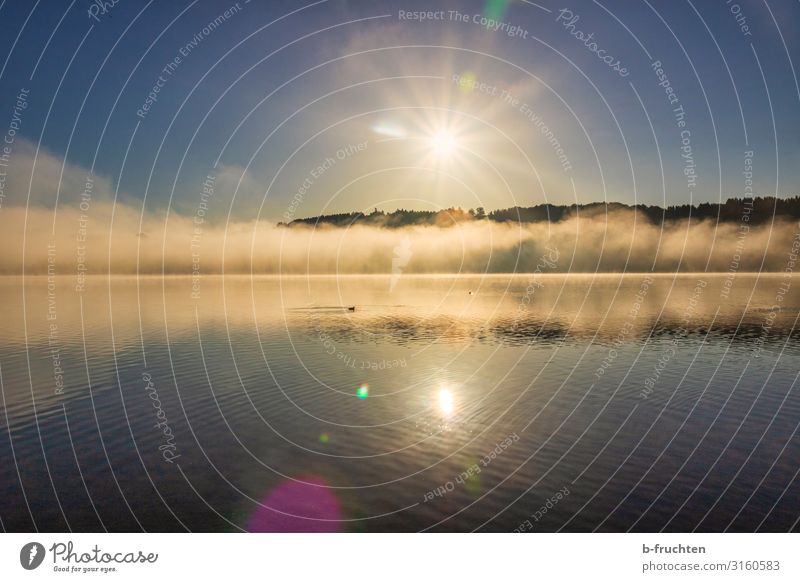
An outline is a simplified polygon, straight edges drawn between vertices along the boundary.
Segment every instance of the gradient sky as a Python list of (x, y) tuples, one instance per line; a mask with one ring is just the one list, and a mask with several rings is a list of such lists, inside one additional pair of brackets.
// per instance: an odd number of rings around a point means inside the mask
[[(8, 188), (4, 205), (67, 206), (78, 201), (80, 177), (91, 170), (104, 186), (95, 193), (133, 205), (188, 214), (196, 213), (207, 174), (216, 175), (210, 217), (271, 220), (373, 208), (499, 207), (609, 200), (662, 205), (712, 201), (743, 194), (745, 152), (752, 151), (755, 194), (788, 196), (800, 193), (800, 93), (793, 66), (800, 62), (800, 3), (787, 1), (603, 2), (401, 1), (239, 2), (239, 9), (207, 35), (202, 30), (234, 4), (230, 1), (170, 2), (123, 0), (93, 20), (87, 0), (3, 3), (0, 8), (4, 62), (0, 79), (0, 132), (9, 126), (20, 89), (30, 90), (8, 172), (20, 171), (38, 150), (35, 185), (28, 198), (29, 174)], [(624, 78), (605, 64), (557, 18), (563, 8), (580, 17), (572, 23), (630, 71)], [(157, 100), (143, 119), (136, 115), (164, 69), (193, 40), (198, 41), (163, 84)], [(518, 29), (516, 37), (487, 29), (472, 19), (486, 13)], [(691, 189), (684, 172), (682, 129), (688, 133), (697, 182)], [(434, 153), (430, 138), (443, 130), (453, 135), (455, 149), (445, 156)], [(659, 60), (680, 102), (671, 106), (651, 64)], [(443, 20), (419, 22), (399, 18), (399, 11), (445, 11)], [(463, 90), (452, 79), (457, 74), (497, 89)], [(550, 141), (528, 116), (535, 113), (552, 133)], [(65, 167), (59, 184), (58, 172), (41, 175), (47, 162)], [(557, 139), (570, 166), (564, 170), (551, 139)], [(672, 108), (683, 105), (686, 126), (679, 128)], [(315, 177), (311, 172), (329, 157), (336, 161)], [(451, 9), (467, 15), (467, 23), (449, 17)], [(357, 143), (363, 149), (336, 154)], [(308, 189), (292, 202), (305, 181)]]

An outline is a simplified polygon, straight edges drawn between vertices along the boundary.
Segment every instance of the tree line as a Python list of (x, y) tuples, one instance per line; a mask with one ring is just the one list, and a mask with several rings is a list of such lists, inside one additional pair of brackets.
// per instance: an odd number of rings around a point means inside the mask
[(466, 210), (459, 207), (448, 208), (436, 211), (398, 209), (390, 213), (376, 209), (368, 213), (356, 212), (333, 214), (297, 219), (278, 226), (307, 226), (328, 225), (338, 227), (347, 227), (355, 224), (391, 228), (421, 225), (440, 226), (449, 226), (471, 221), (515, 222), (520, 223), (555, 222), (581, 216), (598, 217), (618, 211), (634, 211), (653, 224), (686, 219), (728, 222), (743, 220), (743, 215), (752, 224), (766, 223), (776, 218), (800, 219), (800, 196), (781, 198), (768, 196), (749, 198), (730, 198), (722, 203), (701, 203), (696, 205), (686, 204), (663, 207), (655, 205), (630, 205), (616, 202), (562, 205), (542, 204), (529, 207), (514, 207), (487, 212), (481, 207)]

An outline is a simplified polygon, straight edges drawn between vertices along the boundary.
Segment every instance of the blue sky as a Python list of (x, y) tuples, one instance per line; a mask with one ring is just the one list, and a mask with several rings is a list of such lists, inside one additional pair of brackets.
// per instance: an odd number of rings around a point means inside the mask
[[(208, 213), (215, 218), (281, 220), (308, 181), (293, 215), (398, 207), (497, 207), (606, 200), (654, 204), (714, 201), (742, 194), (745, 151), (752, 151), (755, 193), (786, 196), (800, 194), (800, 97), (793, 65), (800, 63), (797, 2), (537, 2), (404, 1), (243, 2), (220, 1), (154, 2), (123, 0), (91, 19), (89, 1), (71, 2), (5, 2), (0, 9), (4, 66), (0, 80), (0, 121), (3, 131), (11, 119), (20, 89), (30, 90), (9, 173), (37, 151), (64, 165), (66, 175), (93, 172), (108, 183), (121, 202), (183, 213), (194, 213), (207, 175), (216, 175), (217, 191)], [(72, 184), (36, 180), (42, 190), (31, 196), (34, 205), (75, 204), (80, 194)], [(165, 81), (146, 116), (137, 115), (165, 68), (183, 49), (187, 53)], [(652, 65), (657, 60), (679, 100), (671, 105)], [(454, 140), (452, 152), (432, 152), (431, 140), (445, 131)], [(25, 205), (28, 191), (8, 191), (5, 205)], [(596, 50), (624, 64), (626, 77), (601, 61)], [(399, 15), (425, 10), (439, 14), (421, 23)], [(480, 16), (494, 16), (499, 30), (486, 29)], [(689, 161), (697, 177), (692, 187), (684, 171)], [(677, 126), (676, 106), (685, 110), (684, 127)], [(471, 91), (453, 81), (455, 74), (474, 85)], [(316, 172), (328, 158), (335, 162)]]

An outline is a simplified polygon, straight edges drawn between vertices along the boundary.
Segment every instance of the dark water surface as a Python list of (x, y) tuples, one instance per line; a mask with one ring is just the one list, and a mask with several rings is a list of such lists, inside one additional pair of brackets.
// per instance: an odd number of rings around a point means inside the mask
[(403, 277), (393, 286), (389, 277), (204, 278), (193, 298), (191, 278), (90, 278), (83, 294), (74, 291), (75, 278), (0, 278), (0, 406), (0, 516), (4, 530), (173, 531), (263, 530), (348, 531), (484, 530), (583, 531), (785, 531), (798, 528), (800, 388), (799, 277), (739, 275), (726, 295), (724, 275), (691, 274), (675, 276), (568, 275)]

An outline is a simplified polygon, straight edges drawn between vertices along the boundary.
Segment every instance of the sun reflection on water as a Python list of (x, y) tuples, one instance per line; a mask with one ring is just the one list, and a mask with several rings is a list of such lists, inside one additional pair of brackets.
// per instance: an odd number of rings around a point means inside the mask
[(454, 400), (452, 391), (447, 388), (442, 387), (439, 392), (439, 408), (443, 415), (448, 417), (452, 415), (455, 408), (454, 404)]

